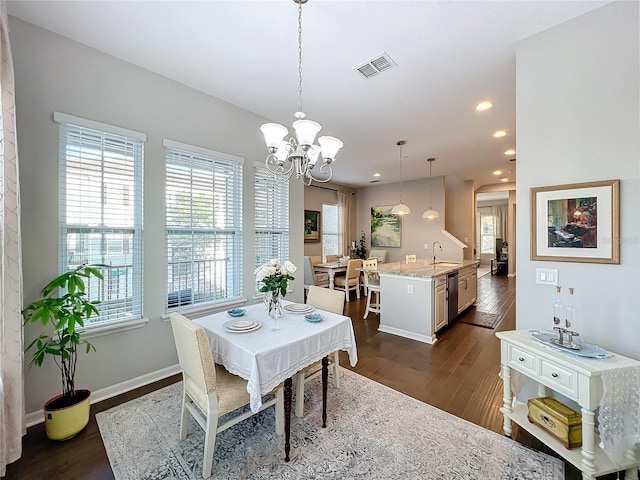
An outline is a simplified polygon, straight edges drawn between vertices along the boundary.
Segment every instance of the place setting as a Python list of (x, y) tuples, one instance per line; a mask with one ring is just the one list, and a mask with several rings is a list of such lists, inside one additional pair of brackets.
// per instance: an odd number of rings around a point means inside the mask
[(314, 307), (307, 304), (292, 303), (286, 305), (283, 307), (286, 311), (297, 314), (306, 314), (310, 313), (314, 311)]
[(234, 309), (227, 311), (228, 315), (234, 318), (233, 320), (229, 320), (222, 325), (228, 331), (236, 333), (244, 333), (253, 331), (259, 329), (261, 326), (261, 322), (257, 320), (253, 319), (246, 319), (238, 318), (244, 316), (245, 312), (245, 309)]

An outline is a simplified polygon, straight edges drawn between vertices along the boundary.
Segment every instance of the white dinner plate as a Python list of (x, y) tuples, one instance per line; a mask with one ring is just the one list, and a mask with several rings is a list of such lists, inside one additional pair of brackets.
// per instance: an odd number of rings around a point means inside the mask
[(261, 327), (261, 323), (258, 321), (251, 321), (251, 325), (246, 326), (242, 327), (237, 327), (232, 324), (238, 320), (231, 320), (223, 324), (223, 327), (228, 331), (236, 333), (241, 333), (250, 332), (258, 329)]
[(314, 307), (310, 305), (302, 304), (289, 304), (284, 306), (284, 309), (290, 312), (295, 313), (305, 314), (314, 311)]
[(255, 326), (256, 321), (254, 320), (233, 320), (235, 321), (231, 321), (230, 326), (234, 328), (240, 329), (244, 329), (249, 328), (253, 326)]

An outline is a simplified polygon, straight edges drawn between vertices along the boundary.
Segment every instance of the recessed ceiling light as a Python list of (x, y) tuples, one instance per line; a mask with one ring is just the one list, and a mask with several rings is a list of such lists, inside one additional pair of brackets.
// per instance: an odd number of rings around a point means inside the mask
[(498, 130), (500, 131), (496, 131), (493, 135), (493, 137), (498, 138), (505, 137), (507, 134), (507, 132), (503, 130)]
[(505, 177), (501, 177), (503, 178), (500, 178), (500, 182), (505, 183), (509, 181), (509, 179)]
[(503, 153), (506, 155), (514, 155), (516, 153), (514, 149), (510, 149), (506, 151)]
[(379, 173), (375, 173), (374, 172), (373, 177), (379, 177), (382, 175)]
[(493, 107), (493, 103), (490, 101), (483, 101), (476, 105), (476, 110), (481, 111), (485, 111), (490, 109)]
[(502, 171), (500, 170), (495, 170), (493, 173), (493, 175), (501, 175), (502, 173)]

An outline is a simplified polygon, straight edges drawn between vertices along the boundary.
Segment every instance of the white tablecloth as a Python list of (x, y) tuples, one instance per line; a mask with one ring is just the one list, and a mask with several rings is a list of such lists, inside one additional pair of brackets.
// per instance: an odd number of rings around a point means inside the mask
[(337, 350), (344, 350), (348, 351), (351, 367), (357, 364), (357, 353), (351, 318), (318, 310), (323, 316), (323, 321), (316, 323), (306, 321), (303, 314), (294, 314), (287, 311), (277, 322), (280, 331), (272, 331), (274, 322), (269, 318), (264, 304), (257, 304), (246, 307), (246, 314), (241, 318), (249, 320), (254, 319), (262, 322), (262, 327), (255, 331), (244, 333), (233, 333), (224, 328), (224, 323), (233, 319), (224, 312), (206, 316), (193, 321), (205, 329), (209, 338), (213, 356), (215, 362), (221, 364), (230, 372), (248, 380), (248, 389), (251, 399), (251, 410), (257, 412), (262, 403), (261, 396), (267, 393), (300, 370)]

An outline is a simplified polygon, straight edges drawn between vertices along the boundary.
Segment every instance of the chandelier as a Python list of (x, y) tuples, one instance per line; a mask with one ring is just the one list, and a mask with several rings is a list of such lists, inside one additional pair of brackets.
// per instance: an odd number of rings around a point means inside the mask
[[(322, 129), (320, 124), (306, 118), (302, 108), (302, 5), (308, 0), (293, 0), (298, 6), (298, 110), (294, 115), (296, 119), (292, 124), (296, 135), (285, 142), (284, 138), (288, 133), (288, 128), (276, 123), (264, 123), (260, 128), (264, 136), (269, 153), (265, 161), (266, 168), (275, 175), (276, 180), (284, 182), (289, 180), (294, 173), (297, 179), (302, 179), (307, 186), (313, 181), (324, 183), (331, 179), (333, 174), (331, 166), (339, 149), (343, 147), (343, 142), (332, 136), (322, 136), (317, 139), (319, 145), (314, 144), (317, 133)], [(321, 160), (321, 165), (317, 165), (319, 156)], [(317, 172), (323, 175), (317, 178)]]

